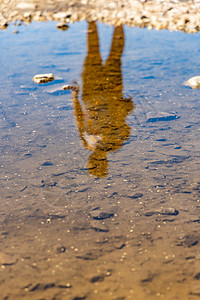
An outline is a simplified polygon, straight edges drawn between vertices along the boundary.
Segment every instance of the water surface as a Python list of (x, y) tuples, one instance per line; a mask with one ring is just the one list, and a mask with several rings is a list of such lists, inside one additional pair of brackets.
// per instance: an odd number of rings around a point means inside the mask
[[(199, 75), (200, 63), (199, 57), (200, 53), (199, 34), (190, 35), (178, 32), (159, 31), (122, 27), (113, 28), (99, 23), (78, 23), (71, 25), (67, 31), (58, 31), (54, 22), (18, 26), (19, 34), (12, 34), (16, 27), (11, 26), (5, 31), (0, 32), (1, 45), (0, 54), (1, 73), (0, 80), (1, 189), (1, 218), (0, 289), (4, 299), (73, 299), (196, 299), (200, 293), (199, 284), (199, 255), (200, 191), (199, 168), (200, 112), (199, 91), (185, 86), (184, 82), (192, 76)], [(33, 75), (42, 73), (54, 73), (55, 80), (46, 84), (36, 84), (32, 81)], [(63, 91), (62, 87), (67, 84), (72, 85), (71, 89)]]

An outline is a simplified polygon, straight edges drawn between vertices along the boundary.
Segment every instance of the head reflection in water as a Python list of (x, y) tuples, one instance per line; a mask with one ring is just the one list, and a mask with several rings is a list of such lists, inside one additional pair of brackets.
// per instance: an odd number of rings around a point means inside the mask
[(122, 26), (115, 27), (113, 35), (112, 43), (109, 56), (104, 64), (100, 54), (97, 27), (95, 22), (90, 22), (88, 26), (88, 38), (87, 42), (88, 52), (84, 63), (82, 77), (83, 84), (82, 91), (82, 106), (79, 101), (78, 96), (78, 88), (73, 88), (73, 93), (74, 111), (80, 136), (85, 147), (92, 151), (88, 161), (88, 170), (91, 174), (100, 178), (107, 175), (108, 164), (107, 153), (111, 151), (116, 151), (121, 147), (123, 143), (129, 136), (130, 132), (130, 128), (126, 123), (126, 117), (131, 112), (134, 107), (132, 100), (129, 98), (125, 99), (122, 94), (123, 88), (121, 69), (121, 58), (124, 46), (124, 34)]

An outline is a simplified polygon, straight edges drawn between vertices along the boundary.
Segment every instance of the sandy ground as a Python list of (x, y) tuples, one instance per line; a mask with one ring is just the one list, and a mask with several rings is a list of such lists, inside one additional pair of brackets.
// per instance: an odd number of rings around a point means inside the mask
[(113, 1), (91, 0), (53, 0), (55, 1), (49, 0), (2, 0), (0, 4), (0, 28), (6, 28), (10, 22), (15, 22), (18, 24), (22, 22), (30, 23), (32, 20), (39, 21), (56, 20), (60, 22), (74, 22), (80, 20), (99, 20), (106, 23), (115, 25), (124, 24), (131, 26), (147, 27), (150, 29), (155, 28), (159, 30), (164, 28), (172, 31), (176, 30), (180, 30), (191, 33), (196, 32), (200, 30), (200, 15), (198, 12), (200, 8), (200, 1), (185, 0), (169, 0), (165, 1), (151, 0), (117, 0)]

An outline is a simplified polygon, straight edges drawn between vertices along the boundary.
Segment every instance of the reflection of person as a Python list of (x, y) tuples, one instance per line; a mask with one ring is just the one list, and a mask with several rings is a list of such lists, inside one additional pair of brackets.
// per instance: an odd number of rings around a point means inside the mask
[(77, 124), (81, 138), (85, 147), (94, 152), (89, 156), (88, 169), (90, 173), (98, 177), (102, 177), (107, 175), (108, 162), (107, 157), (107, 152), (118, 150), (129, 136), (130, 132), (130, 128), (126, 123), (126, 118), (133, 108), (133, 103), (130, 98), (124, 99), (122, 94), (123, 86), (121, 71), (121, 57), (124, 46), (124, 34), (122, 25), (114, 28), (113, 38), (110, 53), (104, 66), (102, 62), (99, 48), (99, 44), (97, 28), (95, 22), (90, 22), (88, 30), (88, 50), (83, 69), (82, 77), (83, 83), (82, 95), (83, 109), (78, 99), (78, 88), (73, 89), (74, 112), (77, 120)]

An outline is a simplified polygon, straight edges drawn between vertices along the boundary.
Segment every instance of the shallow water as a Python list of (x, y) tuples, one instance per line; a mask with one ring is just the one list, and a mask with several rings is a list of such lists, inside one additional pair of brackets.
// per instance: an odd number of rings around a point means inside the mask
[[(178, 32), (159, 31), (122, 27), (114, 28), (101, 24), (75, 23), (66, 31), (58, 31), (54, 22), (17, 26), (18, 34), (12, 34), (16, 27), (11, 26), (5, 31), (0, 32), (1, 47), (0, 52), (1, 73), (0, 77), (1, 139), (1, 153), (0, 258), (0, 288), (2, 299), (184, 299), (196, 299), (200, 294), (199, 280), (200, 268), (199, 246), (200, 242), (200, 181), (199, 177), (200, 137), (200, 91), (185, 86), (184, 82), (192, 76), (199, 75), (200, 63), (200, 51), (199, 34), (190, 35)], [(54, 73), (55, 80), (46, 84), (36, 84), (32, 81), (33, 75), (42, 73)], [(72, 85), (73, 89), (63, 91), (62, 87), (67, 84)]]

